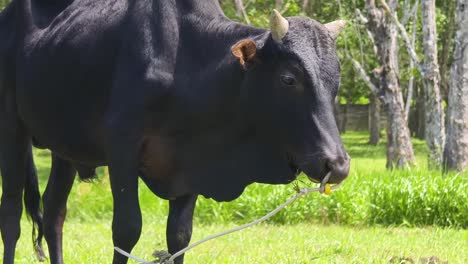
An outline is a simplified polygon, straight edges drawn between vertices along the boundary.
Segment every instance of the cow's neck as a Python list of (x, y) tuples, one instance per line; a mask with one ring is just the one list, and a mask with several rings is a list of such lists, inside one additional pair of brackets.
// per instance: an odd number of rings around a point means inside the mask
[(240, 141), (250, 140), (245, 137), (247, 131), (251, 130), (246, 119), (245, 99), (246, 92), (242, 90), (245, 71), (231, 53), (231, 47), (240, 40), (246, 38), (257, 38), (262, 36), (266, 31), (230, 21), (225, 18), (205, 20), (191, 16), (182, 18), (183, 23), (180, 34), (177, 64), (175, 72), (176, 97), (173, 111), (179, 114), (171, 120), (171, 128), (180, 131), (190, 131), (190, 134), (205, 135), (224, 138), (221, 142), (232, 142), (228, 144), (240, 144)]
[[(235, 76), (242, 74), (243, 70), (239, 63), (232, 54), (231, 48), (234, 44), (243, 39), (259, 39), (266, 35), (266, 30), (253, 27), (232, 21), (223, 16), (219, 16), (215, 18), (209, 18), (190, 14), (186, 16), (182, 16), (180, 33), (179, 38), (179, 45), (178, 58), (184, 61), (184, 64), (194, 68), (187, 69), (192, 75), (196, 72), (201, 73), (197, 76), (202, 78), (203, 72), (207, 72), (206, 77), (198, 80), (212, 84), (216, 83), (218, 79), (222, 81), (214, 71)], [(219, 84), (225, 87), (230, 85), (238, 88), (241, 84), (223, 82)]]
[[(129, 20), (132, 25), (132, 36), (128, 45), (134, 49), (139, 61), (150, 69), (158, 69), (157, 72), (164, 72), (164, 76), (173, 75), (174, 89), (167, 89), (172, 95), (173, 100), (171, 104), (161, 104), (159, 99), (151, 100), (152, 92), (146, 97), (150, 105), (156, 109), (163, 107), (169, 107), (158, 111), (170, 111), (174, 113), (170, 122), (163, 118), (157, 118), (155, 127), (167, 126), (178, 131), (190, 131), (192, 125), (202, 128), (209, 127), (227, 127), (220, 123), (228, 121), (233, 116), (226, 116), (224, 121), (219, 118), (219, 113), (235, 113), (240, 107), (239, 100), (242, 78), (244, 73), (239, 63), (231, 53), (231, 46), (243, 38), (252, 38), (265, 34), (265, 30), (260, 29), (234, 22), (225, 17), (216, 0), (193, 1), (185, 0), (156, 1), (152, 0), (135, 1), (131, 9)], [(140, 26), (143, 20), (146, 26)], [(212, 122), (204, 126), (203, 122)]]
[[(177, 71), (182, 73), (175, 78), (184, 83), (179, 83), (184, 90), (183, 93), (189, 97), (196, 98), (201, 94), (205, 95), (207, 101), (212, 100), (217, 102), (212, 104), (208, 103), (214, 107), (221, 107), (224, 109), (208, 109), (215, 113), (218, 111), (226, 111), (225, 107), (238, 108), (243, 108), (239, 105), (235, 105), (235, 101), (240, 103), (239, 97), (243, 94), (241, 90), (244, 71), (239, 63), (234, 57), (231, 52), (231, 47), (237, 42), (243, 39), (248, 38), (253, 39), (258, 38), (265, 34), (265, 30), (252, 27), (231, 21), (224, 17), (219, 17), (215, 19), (206, 19), (198, 17), (190, 16), (183, 18), (183, 25), (180, 36), (180, 47), (178, 56), (183, 62), (177, 67)], [(231, 113), (235, 113), (236, 109), (232, 109)]]

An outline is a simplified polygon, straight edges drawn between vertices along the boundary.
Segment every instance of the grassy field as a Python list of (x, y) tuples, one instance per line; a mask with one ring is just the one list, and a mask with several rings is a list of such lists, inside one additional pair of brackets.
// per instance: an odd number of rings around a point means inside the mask
[[(303, 223), (294, 225), (261, 225), (208, 242), (187, 253), (186, 262), (199, 264), (218, 263), (228, 264), (277, 263), (291, 264), (308, 263), (389, 263), (390, 259), (410, 258), (416, 261), (434, 256), (450, 263), (468, 263), (468, 231), (428, 227), (424, 228), (415, 228), (393, 227), (389, 228), (375, 227), (347, 227), (332, 225), (315, 225)], [(112, 245), (109, 218), (104, 221), (80, 221), (73, 219), (64, 226), (64, 251), (66, 263), (110, 263), (112, 258)], [(144, 219), (144, 226), (142, 236), (133, 253), (136, 256), (149, 260), (155, 259), (151, 257), (152, 251), (165, 249), (164, 220), (146, 215)], [(29, 235), (30, 229), (25, 220), (23, 224), (25, 234), (21, 238), (17, 252), (17, 263), (31, 263), (35, 262)], [(210, 235), (234, 227), (234, 224), (213, 223), (209, 225), (198, 224), (194, 226), (193, 242)]]
[[(368, 146), (366, 134), (353, 132), (344, 135), (344, 142), (352, 158), (351, 174), (342, 188), (328, 196), (311, 194), (286, 209), (265, 224), (213, 241), (193, 250), (187, 257), (187, 263), (388, 263), (391, 259), (396, 264), (404, 257), (420, 263), (433, 256), (450, 263), (468, 263), (468, 205), (468, 175), (451, 173), (447, 175), (427, 170), (425, 162), (426, 150), (424, 141), (414, 140), (414, 144), (418, 165), (407, 171), (386, 171), (384, 141), (378, 146)], [(70, 196), (68, 217), (65, 227), (64, 247), (66, 263), (108, 263), (111, 258), (112, 248), (110, 228), (112, 207), (108, 178), (104, 169), (99, 169), (99, 180), (92, 184), (77, 181)], [(194, 241), (211, 234), (253, 220), (271, 210), (294, 194), (293, 186), (270, 186), (255, 184), (248, 187), (242, 197), (231, 203), (218, 203), (201, 198), (197, 204), (194, 232)], [(134, 254), (150, 261), (152, 250), (165, 248), (164, 229), (168, 203), (156, 197), (141, 183), (140, 199), (144, 220), (144, 231)], [(30, 238), (30, 225), (25, 218), (22, 223), (23, 235), (19, 243), (17, 259), (19, 263), (30, 263), (34, 260)], [(36, 151), (36, 161), (40, 177), (41, 189), (45, 188), (50, 162), (47, 151)]]

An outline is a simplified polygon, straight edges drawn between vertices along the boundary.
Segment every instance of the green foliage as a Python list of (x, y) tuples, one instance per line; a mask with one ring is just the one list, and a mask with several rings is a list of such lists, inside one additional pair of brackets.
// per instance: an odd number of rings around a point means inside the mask
[(8, 0), (0, 0), (0, 11), (4, 9), (8, 4), (10, 1)]
[(369, 193), (369, 202), (370, 206), (369, 211), (368, 221), (373, 221), (369, 224), (396, 225), (406, 225), (410, 226), (419, 225), (455, 226), (464, 228), (468, 228), (468, 207), (466, 207), (468, 183), (465, 176), (457, 175), (452, 175), (448, 177), (437, 176), (427, 177), (427, 171), (415, 171), (407, 172), (405, 176), (400, 174), (394, 175), (386, 175), (383, 180), (374, 179), (368, 183), (379, 191), (374, 191)]
[[(246, 3), (245, 10), (250, 21), (252, 26), (267, 28), (269, 24), (269, 20), (272, 9), (275, 7), (275, 0), (252, 0), (250, 1), (243, 1), (245, 5)], [(240, 22), (246, 23), (246, 21), (242, 14), (238, 13), (235, 6), (234, 1), (230, 0), (221, 0), (220, 2), (223, 9), (226, 15), (232, 19), (236, 20)], [(304, 15), (301, 9), (301, 1), (289, 0), (285, 0), (283, 6), (279, 11), (286, 16), (296, 16), (300, 14)]]

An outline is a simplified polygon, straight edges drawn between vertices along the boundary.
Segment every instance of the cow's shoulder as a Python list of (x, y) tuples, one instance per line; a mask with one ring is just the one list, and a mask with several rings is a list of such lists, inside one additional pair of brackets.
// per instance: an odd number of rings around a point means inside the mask
[(65, 1), (62, 3), (42, 5), (39, 3), (33, 6), (30, 14), (23, 14), (26, 16), (32, 16), (33, 29), (26, 37), (26, 44), (31, 44), (30, 47), (58, 47), (67, 47), (86, 46), (91, 49), (100, 42), (112, 38), (109, 34), (114, 36), (120, 33), (128, 6), (128, 1), (122, 0), (102, 0), (98, 1), (86, 0), (80, 1)]

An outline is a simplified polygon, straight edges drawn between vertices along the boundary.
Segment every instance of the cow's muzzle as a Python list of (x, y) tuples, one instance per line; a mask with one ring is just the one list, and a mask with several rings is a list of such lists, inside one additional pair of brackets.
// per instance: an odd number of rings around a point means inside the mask
[(345, 179), (346, 179), (349, 173), (350, 165), (350, 158), (349, 156), (346, 152), (344, 156), (341, 156), (334, 159), (328, 159), (325, 164), (326, 168), (331, 174), (330, 178), (328, 182), (328, 183), (332, 183), (337, 184), (341, 182)]

